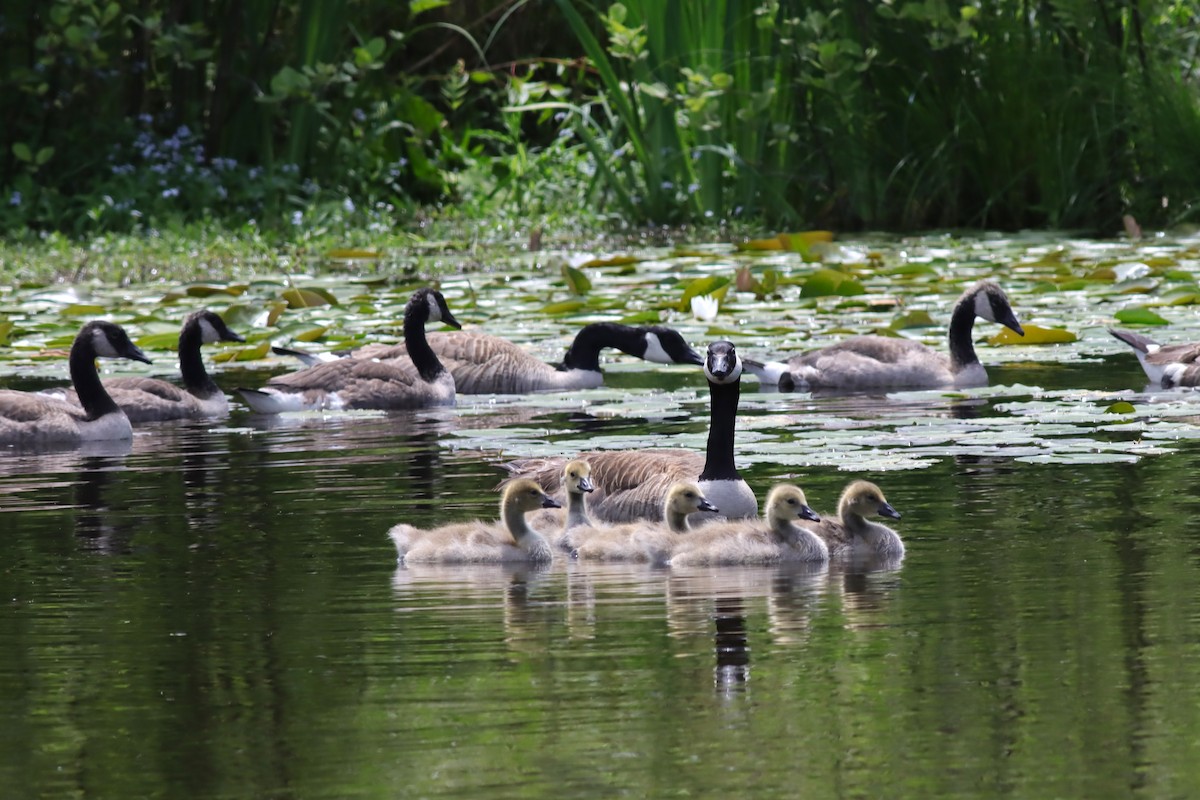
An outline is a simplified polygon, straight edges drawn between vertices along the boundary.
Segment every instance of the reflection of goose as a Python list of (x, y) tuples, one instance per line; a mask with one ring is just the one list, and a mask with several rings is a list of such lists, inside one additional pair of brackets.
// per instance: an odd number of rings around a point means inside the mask
[(765, 520), (744, 520), (712, 523), (688, 536), (678, 538), (669, 561), (671, 566), (697, 566), (735, 564), (759, 564), (783, 561), (820, 562), (828, 559), (829, 553), (825, 542), (810, 530), (796, 525), (796, 520), (820, 521), (820, 517), (807, 505), (804, 492), (794, 485), (782, 484), (772, 488), (765, 503)]
[[(133, 423), (161, 420), (169, 420), (223, 415), (228, 412), (228, 399), (207, 373), (201, 357), (201, 345), (221, 341), (245, 342), (244, 338), (230, 330), (219, 315), (207, 310), (202, 310), (188, 315), (181, 328), (178, 352), (184, 389), (161, 379), (131, 376), (108, 379), (103, 382), (108, 392)], [(72, 394), (68, 399), (76, 400)]]
[(552, 552), (544, 537), (527, 524), (524, 514), (539, 508), (558, 507), (558, 503), (546, 494), (539, 485), (530, 480), (516, 480), (505, 486), (500, 503), (502, 525), (497, 522), (486, 523), (478, 520), (423, 530), (407, 524), (397, 524), (387, 533), (396, 546), (399, 558), (406, 563), (436, 562), (441, 563), (480, 563), (514, 561), (544, 562), (552, 560)]
[(858, 480), (849, 484), (842, 493), (838, 506), (838, 517), (824, 516), (818, 524), (812, 526), (812, 530), (825, 541), (832, 555), (867, 556), (898, 558), (904, 555), (905, 548), (898, 534), (887, 526), (867, 520), (867, 516), (882, 516), (898, 520), (902, 516), (888, 503), (879, 487), (867, 481)]
[(129, 420), (106, 391), (99, 377), (95, 361), (98, 356), (112, 358), (122, 357), (147, 363), (151, 362), (130, 340), (122, 328), (109, 322), (93, 321), (84, 325), (72, 344), (69, 357), (69, 369), (73, 385), (81, 405), (77, 406), (46, 395), (8, 390), (0, 391), (0, 442), (27, 444), (50, 443), (74, 443), (93, 440), (128, 439), (133, 436)]
[(1200, 344), (1161, 345), (1148, 337), (1134, 332), (1116, 329), (1109, 329), (1110, 334), (1133, 348), (1137, 357), (1150, 381), (1164, 388), (1187, 387), (1200, 386)]
[(404, 318), (404, 334), (417, 374), (373, 360), (345, 359), (320, 364), (298, 372), (273, 378), (260, 390), (238, 388), (244, 400), (258, 413), (307, 410), (380, 409), (385, 410), (421, 408), (454, 404), (455, 390), (453, 378), (440, 362), (426, 340), (425, 323), (440, 321), (457, 328), (461, 326), (452, 315), (441, 293), (432, 289), (425, 288), (416, 291), (406, 306)]
[(987, 385), (987, 375), (974, 350), (972, 334), (975, 317), (1001, 324), (1024, 336), (1023, 331), (1002, 289), (992, 281), (981, 281), (964, 292), (955, 305), (949, 329), (949, 356), (944, 355), (917, 341), (874, 335), (858, 336), (837, 344), (794, 356), (786, 362), (748, 363), (746, 367), (764, 382), (786, 389), (808, 390), (831, 389), (855, 390)]
[[(734, 437), (742, 364), (732, 343), (719, 341), (709, 345), (704, 369), (710, 386), (710, 426), (706, 455), (685, 450), (651, 448), (627, 451), (594, 451), (580, 455), (590, 463), (595, 491), (589, 502), (589, 510), (593, 517), (610, 522), (625, 522), (643, 518), (660, 519), (667, 491), (678, 481), (697, 481), (704, 496), (730, 519), (751, 516), (757, 514), (757, 501), (752, 490), (739, 474), (734, 461)], [(553, 492), (560, 482), (564, 458), (521, 459), (505, 466), (516, 475), (535, 478)]]
[[(579, 330), (561, 365), (545, 364), (509, 340), (475, 331), (434, 333), (429, 336), (429, 344), (454, 376), (457, 391), (462, 394), (521, 393), (595, 388), (604, 384), (598, 355), (604, 348), (616, 348), (627, 354), (657, 363), (703, 364), (703, 359), (676, 330), (661, 326), (633, 327), (615, 323), (592, 323)], [(406, 343), (391, 345), (368, 345), (353, 352), (352, 358), (385, 361), (401, 368), (413, 369)], [(277, 349), (279, 353), (295, 355), (310, 364), (324, 360), (301, 351)]]
[(663, 512), (665, 523), (644, 521), (605, 527), (578, 526), (567, 533), (567, 545), (575, 547), (575, 554), (582, 560), (611, 561), (661, 561), (672, 550), (676, 539), (689, 531), (687, 517), (698, 511), (717, 513), (720, 509), (710, 504), (695, 483), (680, 482), (673, 485), (667, 494)]

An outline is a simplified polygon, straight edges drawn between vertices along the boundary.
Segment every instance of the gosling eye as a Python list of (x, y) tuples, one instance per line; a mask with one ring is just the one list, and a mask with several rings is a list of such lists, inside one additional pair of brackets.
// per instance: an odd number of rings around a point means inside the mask
[(691, 492), (688, 492), (684, 495), (689, 499), (693, 499), (695, 498), (695, 494)]
[(787, 501), (788, 504), (793, 506), (796, 505), (796, 501), (797, 502), (795, 498), (789, 498)]

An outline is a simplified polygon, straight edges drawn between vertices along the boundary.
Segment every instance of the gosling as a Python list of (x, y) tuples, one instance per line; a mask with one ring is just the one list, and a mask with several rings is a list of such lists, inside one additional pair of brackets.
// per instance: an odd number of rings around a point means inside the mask
[(897, 533), (885, 525), (867, 520), (866, 516), (879, 516), (898, 520), (902, 515), (889, 504), (878, 486), (865, 480), (855, 480), (846, 487), (840, 498), (837, 517), (825, 517), (812, 530), (825, 541), (831, 556), (867, 556), (897, 559), (904, 555), (905, 547)]
[(528, 525), (524, 514), (542, 508), (560, 508), (560, 504), (545, 493), (541, 486), (532, 480), (522, 479), (508, 484), (503, 491), (500, 503), (501, 521), (488, 523), (478, 520), (425, 530), (406, 524), (397, 524), (387, 534), (397, 548), (399, 560), (404, 563), (484, 563), (523, 562), (544, 563), (553, 560), (553, 553), (545, 538)]
[(689, 535), (688, 516), (699, 511), (719, 513), (719, 509), (708, 502), (694, 482), (677, 482), (669, 488), (664, 505), (665, 523), (650, 520), (605, 527), (581, 526), (568, 531), (565, 537), (579, 559), (596, 561), (663, 562), (674, 546), (676, 537)]

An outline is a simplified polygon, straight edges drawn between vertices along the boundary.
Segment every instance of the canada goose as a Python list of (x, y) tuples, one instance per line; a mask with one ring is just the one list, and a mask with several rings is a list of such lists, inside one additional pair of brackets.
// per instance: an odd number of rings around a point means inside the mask
[(455, 397), (454, 381), (426, 340), (425, 323), (437, 320), (456, 328), (462, 327), (451, 313), (442, 294), (434, 289), (424, 288), (416, 291), (406, 305), (404, 319), (404, 335), (417, 374), (386, 363), (364, 359), (343, 359), (318, 365), (293, 373), (273, 378), (261, 389), (237, 389), (254, 412), (270, 414), (286, 411), (313, 410), (376, 409), (387, 410), (453, 405)]
[(552, 550), (544, 537), (528, 525), (524, 514), (540, 508), (557, 508), (559, 504), (545, 493), (538, 484), (530, 480), (516, 480), (504, 487), (500, 503), (501, 521), (487, 523), (479, 520), (423, 530), (407, 524), (396, 524), (387, 534), (396, 546), (399, 559), (407, 563), (480, 563), (520, 561), (547, 562), (553, 559)]
[[(708, 347), (705, 366), (710, 392), (710, 424), (706, 455), (686, 450), (651, 448), (627, 451), (593, 451), (578, 456), (590, 463), (595, 490), (588, 504), (590, 514), (597, 519), (609, 522), (626, 522), (644, 518), (660, 519), (666, 495), (671, 486), (678, 481), (697, 481), (704, 496), (729, 518), (755, 516), (758, 508), (754, 493), (738, 473), (734, 460), (734, 437), (742, 364), (733, 344), (719, 340)], [(520, 459), (504, 466), (514, 475), (534, 478), (552, 491), (558, 489), (564, 458)]]
[(1109, 329), (1110, 334), (1133, 348), (1137, 357), (1150, 381), (1164, 388), (1187, 387), (1200, 386), (1200, 365), (1197, 361), (1200, 356), (1200, 344), (1161, 345), (1148, 337), (1134, 332), (1116, 329)]
[(954, 306), (949, 329), (949, 357), (915, 341), (875, 335), (858, 336), (836, 344), (794, 356), (786, 362), (747, 362), (747, 368), (764, 382), (786, 391), (831, 389), (852, 390), (938, 387), (951, 385), (961, 387), (987, 385), (987, 375), (974, 350), (972, 332), (976, 316), (1000, 324), (1023, 336), (1024, 332), (1003, 291), (996, 283), (984, 279), (965, 291)]
[(677, 537), (689, 535), (688, 516), (699, 511), (718, 513), (720, 509), (709, 502), (694, 482), (676, 482), (667, 493), (662, 512), (665, 521), (652, 522), (647, 520), (606, 527), (576, 527), (568, 533), (569, 542), (574, 546), (575, 554), (580, 560), (662, 562), (673, 548)]
[(904, 555), (905, 548), (898, 534), (887, 526), (866, 520), (867, 516), (881, 516), (898, 520), (902, 516), (888, 503), (878, 485), (862, 480), (857, 480), (850, 483), (842, 493), (838, 506), (838, 517), (825, 516), (811, 529), (826, 542), (831, 555), (867, 555), (898, 558)]
[(0, 391), (0, 442), (13, 444), (64, 443), (132, 438), (132, 430), (129, 420), (106, 391), (98, 373), (95, 361), (96, 357), (124, 358), (151, 363), (120, 326), (104, 321), (92, 321), (85, 324), (75, 338), (69, 354), (69, 370), (74, 388), (80, 402), (78, 406), (57, 398), (35, 393), (6, 390)]
[[(228, 413), (228, 399), (207, 373), (201, 357), (201, 345), (221, 341), (245, 342), (244, 338), (230, 330), (219, 315), (207, 310), (201, 310), (188, 315), (181, 328), (178, 351), (184, 388), (156, 378), (130, 376), (107, 379), (103, 381), (106, 390), (132, 423), (152, 421), (198, 418), (222, 415)], [(65, 395), (70, 402), (79, 402), (74, 394)]]
[(808, 506), (803, 490), (791, 484), (781, 484), (774, 487), (768, 495), (765, 505), (765, 519), (743, 520), (712, 523), (690, 535), (678, 538), (668, 563), (672, 566), (700, 566), (734, 564), (761, 564), (781, 562), (817, 562), (829, 560), (829, 550), (824, 541), (810, 530), (795, 524), (796, 519), (820, 522), (820, 517)]
[[(599, 355), (604, 348), (616, 348), (627, 354), (656, 363), (703, 364), (703, 358), (673, 329), (661, 326), (633, 327), (616, 323), (592, 323), (580, 329), (560, 365), (543, 363), (514, 343), (499, 337), (475, 331), (440, 332), (429, 335), (429, 344), (454, 376), (457, 393), (464, 394), (521, 393), (596, 388), (603, 384)], [(377, 344), (364, 346), (351, 354), (352, 358), (383, 361), (411, 369), (406, 344), (383, 345)], [(276, 352), (295, 355), (311, 365), (324, 359), (300, 351), (276, 348)]]
[[(563, 549), (573, 549), (566, 540), (572, 529), (592, 524), (586, 510), (586, 494), (593, 491), (590, 466), (586, 461), (577, 459), (567, 463), (563, 470), (562, 482), (567, 498), (567, 507), (565, 521), (560, 522), (558, 518), (553, 519), (549, 524), (560, 524), (561, 530), (554, 542), (556, 546)], [(553, 516), (559, 512), (549, 511), (543, 513)]]

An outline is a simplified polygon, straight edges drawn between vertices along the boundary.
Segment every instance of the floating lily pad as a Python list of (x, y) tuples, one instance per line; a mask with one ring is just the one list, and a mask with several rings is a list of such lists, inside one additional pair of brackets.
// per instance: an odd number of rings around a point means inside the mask
[(1058, 344), (1074, 342), (1078, 340), (1078, 335), (1068, 330), (1060, 328), (1047, 328), (1031, 324), (1023, 325), (1024, 332), (1023, 336), (1007, 328), (1003, 328), (996, 334), (988, 338), (989, 344), (1000, 346), (1015, 345), (1027, 345)]
[(1135, 307), (1119, 310), (1114, 316), (1116, 320), (1125, 324), (1136, 325), (1167, 325), (1168, 321), (1150, 309), (1145, 307)]

